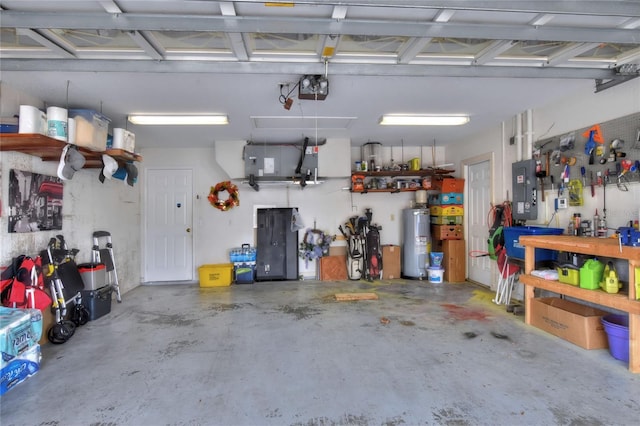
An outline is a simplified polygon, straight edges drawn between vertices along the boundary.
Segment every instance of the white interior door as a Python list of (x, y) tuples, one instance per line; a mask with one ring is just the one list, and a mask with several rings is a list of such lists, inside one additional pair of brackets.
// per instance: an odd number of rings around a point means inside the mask
[(488, 231), (487, 218), (490, 209), (491, 197), (491, 160), (484, 160), (469, 164), (467, 176), (468, 187), (467, 196), (467, 212), (466, 216), (468, 235), (468, 250), (470, 254), (468, 262), (468, 276), (469, 280), (491, 287), (492, 278), (491, 259), (487, 256), (478, 256), (487, 250)]
[(144, 282), (193, 281), (192, 185), (192, 170), (160, 169), (147, 169), (144, 181), (146, 186), (145, 191), (145, 241), (144, 264)]

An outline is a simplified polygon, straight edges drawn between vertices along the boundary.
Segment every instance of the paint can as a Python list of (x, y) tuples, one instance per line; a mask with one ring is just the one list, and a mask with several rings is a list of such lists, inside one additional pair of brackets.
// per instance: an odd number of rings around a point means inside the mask
[(47, 107), (47, 118), (48, 128), (47, 135), (52, 138), (64, 141), (67, 141), (68, 136), (67, 131), (67, 124), (68, 114), (67, 109), (58, 107)]

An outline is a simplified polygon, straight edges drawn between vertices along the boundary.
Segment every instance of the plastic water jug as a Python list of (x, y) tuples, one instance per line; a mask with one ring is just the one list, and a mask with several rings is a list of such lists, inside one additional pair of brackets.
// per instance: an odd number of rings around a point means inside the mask
[(579, 284), (581, 288), (596, 290), (600, 288), (600, 283), (603, 278), (604, 264), (596, 259), (588, 259), (583, 265), (580, 269), (580, 275)]
[(604, 270), (603, 277), (603, 281), (601, 281), (600, 286), (605, 292), (610, 293), (618, 293), (618, 291), (622, 286), (618, 278), (617, 273), (611, 262), (609, 262)]

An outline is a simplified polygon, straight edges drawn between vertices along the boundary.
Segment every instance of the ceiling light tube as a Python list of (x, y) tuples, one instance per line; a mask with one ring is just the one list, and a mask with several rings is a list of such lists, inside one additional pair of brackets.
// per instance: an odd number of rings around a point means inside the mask
[(148, 115), (136, 114), (128, 116), (128, 121), (134, 124), (145, 125), (224, 125), (229, 124), (228, 115)]
[(469, 115), (412, 115), (390, 114), (386, 114), (381, 117), (379, 124), (382, 125), (408, 125), (417, 126), (422, 125), (426, 126), (430, 125), (434, 126), (439, 125), (462, 125), (469, 122)]

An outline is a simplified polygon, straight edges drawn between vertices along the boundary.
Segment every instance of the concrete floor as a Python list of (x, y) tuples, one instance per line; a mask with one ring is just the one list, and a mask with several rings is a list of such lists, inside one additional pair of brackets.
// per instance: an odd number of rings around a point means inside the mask
[[(637, 424), (640, 417), (640, 375), (629, 373), (625, 364), (612, 358), (606, 349), (588, 351), (523, 323), (523, 319), (490, 302), (494, 294), (470, 284), (432, 284), (421, 281), (398, 280), (378, 282), (276, 282), (208, 289), (190, 285), (141, 286), (123, 295), (123, 304), (113, 303), (111, 313), (78, 329), (65, 345), (43, 345), (41, 371), (1, 397), (1, 425), (99, 425), (404, 425), (427, 424), (464, 425), (586, 425)], [(378, 301), (335, 302), (334, 292), (377, 292)], [(383, 325), (382, 316), (391, 321)]]

